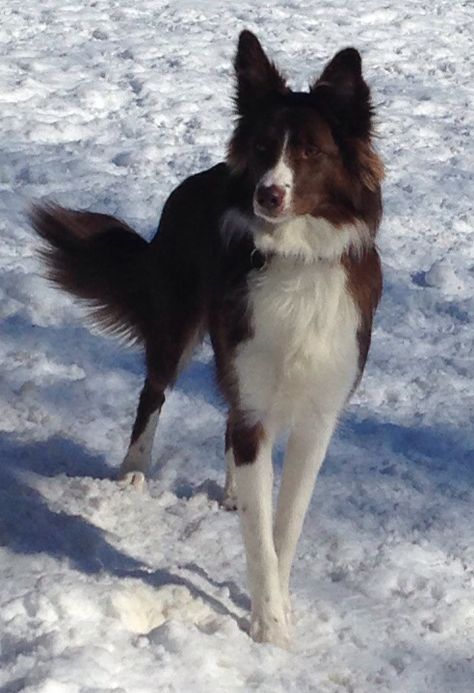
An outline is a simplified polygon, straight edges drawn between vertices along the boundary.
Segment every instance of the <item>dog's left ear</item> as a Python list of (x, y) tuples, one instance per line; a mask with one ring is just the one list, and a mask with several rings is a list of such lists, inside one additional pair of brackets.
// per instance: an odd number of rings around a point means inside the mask
[(256, 36), (247, 29), (240, 33), (234, 64), (237, 80), (237, 91), (235, 99), (238, 115), (250, 115), (258, 111), (264, 101), (274, 95), (286, 93), (288, 89), (284, 78), (268, 58)]
[(362, 63), (360, 53), (355, 48), (346, 48), (336, 54), (332, 60), (325, 67), (322, 74), (311, 87), (311, 92), (320, 97), (330, 110), (332, 110), (340, 125), (350, 134), (357, 137), (369, 136), (371, 131), (371, 121), (373, 110), (371, 105), (370, 92), (369, 88), (362, 76)]

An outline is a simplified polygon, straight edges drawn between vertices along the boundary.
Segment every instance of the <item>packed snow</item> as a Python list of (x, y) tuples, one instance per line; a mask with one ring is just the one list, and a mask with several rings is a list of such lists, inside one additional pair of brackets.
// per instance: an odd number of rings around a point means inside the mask
[[(0, 92), (2, 144), (0, 158), (0, 362), (0, 690), (4, 693), (122, 693), (238, 691), (344, 693), (466, 693), (474, 691), (473, 455), (474, 161), (473, 6), (471, 0), (427, 0), (306, 3), (302, 0), (239, 1), (87, 0), (2, 0), (0, 32)], [(239, 30), (253, 29), (296, 88), (305, 87), (337, 49), (352, 44), (361, 50), (377, 108), (378, 147), (386, 163), (385, 216), (379, 242), (385, 269), (385, 288), (366, 374), (336, 433), (314, 495), (295, 564), (292, 587), (295, 621), (292, 651), (255, 644), (247, 634), (249, 605), (238, 516), (219, 509), (223, 480), (224, 405), (215, 389), (210, 346), (205, 342), (165, 405), (154, 452), (156, 461), (146, 493), (121, 489), (112, 481), (126, 449), (143, 373), (141, 354), (87, 329), (82, 308), (45, 282), (24, 212), (32, 199), (49, 198), (68, 206), (118, 214), (149, 239), (166, 196), (181, 179), (222, 159), (232, 125), (232, 59)]]

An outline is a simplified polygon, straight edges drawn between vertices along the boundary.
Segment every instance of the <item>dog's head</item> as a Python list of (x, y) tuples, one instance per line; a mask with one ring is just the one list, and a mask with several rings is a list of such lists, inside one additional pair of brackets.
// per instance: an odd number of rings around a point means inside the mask
[(228, 148), (228, 164), (233, 174), (244, 179), (249, 196), (248, 205), (256, 217), (266, 222), (264, 227), (274, 226), (273, 235), (279, 227), (299, 217), (321, 220), (336, 230), (349, 225), (364, 225), (370, 236), (374, 234), (380, 218), (380, 183), (383, 177), (383, 166), (371, 143), (373, 110), (368, 86), (363, 79), (360, 54), (351, 47), (338, 52), (306, 92), (294, 92), (288, 87), (285, 79), (265, 54), (257, 38), (248, 30), (240, 34), (234, 65), (236, 70), (237, 86), (235, 101), (238, 120)]

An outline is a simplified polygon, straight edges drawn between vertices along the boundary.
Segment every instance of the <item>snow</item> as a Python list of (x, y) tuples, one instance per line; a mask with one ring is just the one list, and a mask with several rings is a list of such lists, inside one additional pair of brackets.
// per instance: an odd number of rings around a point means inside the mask
[[(474, 290), (472, 4), (467, 0), (432, 0), (305, 3), (301, 0), (274, 0), (270, 3), (142, 0), (139, 4), (118, 0), (44, 0), (40, 3), (3, 0), (0, 33), (0, 102), (2, 117), (0, 168), (0, 360), (0, 689), (6, 693), (63, 693), (208, 691), (469, 693), (474, 685), (473, 345)], [(305, 86), (337, 49), (352, 44), (361, 49), (378, 112), (379, 147), (386, 162), (385, 217), (380, 238), (386, 284), (367, 372), (336, 434), (318, 482), (295, 563), (292, 590), (295, 615), (294, 642), (291, 652), (253, 643), (246, 633), (249, 607), (238, 518), (217, 506), (223, 482), (223, 404), (214, 389), (210, 348), (205, 343), (167, 401), (157, 437), (152, 477), (146, 494), (120, 490), (111, 480), (125, 451), (142, 378), (142, 357), (87, 329), (79, 306), (44, 281), (24, 212), (30, 200), (47, 196), (63, 204), (118, 214), (150, 238), (166, 195), (186, 176), (222, 159), (231, 126), (232, 58), (239, 29), (254, 29), (296, 89)]]

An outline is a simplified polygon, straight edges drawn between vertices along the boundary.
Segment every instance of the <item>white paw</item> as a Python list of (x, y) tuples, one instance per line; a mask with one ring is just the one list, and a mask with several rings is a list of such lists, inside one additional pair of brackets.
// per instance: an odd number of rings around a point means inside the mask
[(290, 637), (288, 629), (283, 617), (278, 618), (269, 616), (271, 617), (252, 617), (250, 629), (250, 635), (254, 641), (261, 643), (268, 643), (274, 645), (283, 649), (288, 650), (290, 646)]
[(122, 475), (118, 480), (118, 484), (121, 488), (125, 488), (132, 487), (140, 491), (144, 491), (146, 484), (145, 476), (143, 472), (137, 471), (131, 471)]
[(221, 507), (228, 511), (234, 511), (238, 509), (237, 500), (237, 496), (233, 494), (227, 494), (224, 490), (224, 495), (221, 502)]

